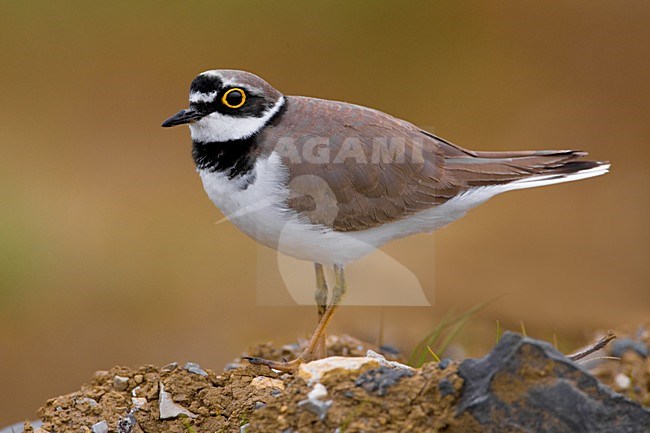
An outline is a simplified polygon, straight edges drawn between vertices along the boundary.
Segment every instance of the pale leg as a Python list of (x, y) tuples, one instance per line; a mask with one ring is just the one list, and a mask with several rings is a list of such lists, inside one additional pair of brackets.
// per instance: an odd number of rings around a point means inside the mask
[(334, 268), (336, 281), (331, 300), (320, 320), (306, 348), (299, 357), (292, 361), (288, 362), (274, 361), (253, 357), (249, 357), (245, 358), (251, 363), (265, 365), (281, 371), (294, 371), (299, 367), (301, 363), (308, 362), (318, 358), (315, 355), (319, 342), (324, 334), (329, 323), (333, 315), (346, 292), (346, 284), (343, 267), (336, 264)]
[[(318, 309), (318, 323), (320, 322), (327, 308), (328, 288), (323, 267), (320, 263), (315, 263), (316, 283), (315, 301)], [(318, 359), (327, 357), (326, 339), (327, 339), (326, 331), (324, 331), (315, 351), (315, 358)]]

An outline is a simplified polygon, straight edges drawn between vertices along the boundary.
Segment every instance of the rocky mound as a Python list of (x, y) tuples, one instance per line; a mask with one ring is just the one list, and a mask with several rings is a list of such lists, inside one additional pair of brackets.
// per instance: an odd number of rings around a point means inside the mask
[[(77, 392), (50, 400), (38, 413), (44, 424), (34, 431), (54, 433), (90, 432), (95, 433), (117, 433), (294, 432), (479, 432), (618, 432), (650, 432), (650, 411), (604, 385), (582, 367), (564, 356), (547, 343), (509, 333), (501, 339), (492, 352), (482, 359), (453, 362), (446, 360), (414, 369), (370, 350), (366, 356), (332, 357), (306, 364), (294, 375), (277, 373), (265, 367), (232, 365), (230, 370), (220, 374), (191, 363), (181, 366), (173, 364), (160, 368), (149, 366), (133, 369), (123, 367), (97, 372), (90, 383)], [(339, 352), (354, 355), (367, 348), (355, 339), (336, 339)], [(297, 349), (289, 345), (279, 350), (266, 345), (254, 354), (279, 355)]]

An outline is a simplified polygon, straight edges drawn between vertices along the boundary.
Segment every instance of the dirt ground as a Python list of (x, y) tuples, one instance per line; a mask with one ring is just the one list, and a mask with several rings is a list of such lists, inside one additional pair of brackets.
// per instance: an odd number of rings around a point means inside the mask
[[(150, 365), (138, 368), (118, 367), (95, 373), (91, 381), (76, 392), (49, 400), (37, 413), (43, 421), (42, 430), (26, 425), (25, 432), (88, 433), (141, 433), (258, 432), (354, 432), (472, 431), (474, 420), (467, 416), (457, 418), (456, 412), (463, 381), (459, 374), (457, 361), (431, 362), (416, 370), (403, 365), (404, 358), (390, 347), (378, 348), (348, 336), (331, 336), (328, 340), (328, 362), (318, 363), (318, 368), (302, 369), (296, 374), (280, 373), (263, 366), (251, 366), (237, 358), (222, 374), (191, 363), (180, 365), (173, 363), (160, 368)], [(645, 325), (618, 331), (618, 339), (582, 365), (608, 386), (645, 406), (650, 406), (650, 333)], [(290, 359), (302, 350), (300, 343), (280, 346), (266, 343), (248, 349), (244, 356), (258, 356), (274, 359)], [(364, 357), (369, 349), (382, 355), (374, 358)]]
[[(240, 432), (242, 427), (258, 432), (299, 431), (389, 431), (420, 431), (425, 425), (444, 427), (453, 416), (455, 393), (462, 385), (454, 363), (428, 364), (416, 373), (412, 369), (394, 370), (385, 366), (385, 372), (377, 361), (370, 361), (353, 371), (333, 369), (318, 381), (326, 387), (329, 404), (309, 398), (314, 384), (300, 375), (276, 373), (265, 367), (247, 365), (235, 367), (221, 374), (200, 367), (169, 365), (161, 368), (146, 366), (135, 369), (120, 367), (96, 372), (90, 384), (82, 386), (80, 391), (49, 400), (37, 415), (44, 420), (43, 429), (48, 432), (101, 432), (103, 421), (110, 431), (148, 433)], [(331, 353), (356, 355), (366, 347), (348, 336), (333, 341)], [(292, 355), (291, 346), (276, 348), (266, 344), (255, 348), (249, 354), (272, 356), (278, 359)], [(167, 419), (161, 401), (168, 398), (176, 409), (183, 407), (188, 412)], [(396, 405), (396, 398), (387, 398), (388, 393), (403, 402)], [(376, 375), (383, 375), (378, 382)]]

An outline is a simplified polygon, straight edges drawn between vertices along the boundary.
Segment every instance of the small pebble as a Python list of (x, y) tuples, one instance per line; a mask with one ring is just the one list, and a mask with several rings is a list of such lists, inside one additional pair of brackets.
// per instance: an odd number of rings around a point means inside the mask
[(201, 368), (198, 363), (188, 362), (183, 367), (183, 369), (191, 373), (196, 374), (203, 376), (208, 376), (208, 373), (202, 369)]
[(615, 383), (622, 389), (628, 389), (631, 384), (631, 379), (626, 375), (622, 373), (620, 373), (615, 376)]
[(106, 421), (102, 420), (92, 426), (92, 432), (95, 433), (108, 433), (109, 430), (108, 425)]
[(444, 370), (445, 369), (451, 364), (452, 360), (448, 358), (444, 358), (438, 363), (438, 367), (440, 370)]
[(129, 378), (117, 375), (115, 375), (113, 379), (113, 386), (116, 390), (121, 391), (127, 390)]
[(138, 409), (142, 407), (147, 404), (147, 399), (142, 397), (133, 397), (132, 399), (132, 403), (134, 407)]
[(260, 401), (256, 401), (253, 408), (255, 410), (260, 409), (266, 406), (266, 404)]
[(175, 418), (181, 415), (186, 415), (192, 418), (196, 418), (196, 415), (173, 401), (171, 395), (166, 391), (162, 382), (160, 382), (159, 387), (159, 409), (160, 419), (166, 419)]
[(323, 400), (328, 395), (326, 387), (318, 382), (308, 394), (306, 399), (298, 402), (298, 406), (306, 409), (316, 414), (321, 421), (325, 419), (326, 415), (333, 403), (333, 400)]
[(250, 423), (246, 423), (240, 427), (240, 433), (244, 433), (248, 432), (250, 425)]
[(455, 390), (452, 383), (447, 379), (443, 379), (438, 383), (438, 388), (442, 396), (444, 397), (455, 393)]
[(368, 349), (366, 353), (366, 358), (370, 358), (378, 362), (382, 365), (401, 369), (412, 370), (411, 367), (396, 361), (390, 361), (386, 359), (383, 355), (372, 350)]
[(410, 377), (414, 374), (411, 370), (401, 369), (384, 366), (380, 366), (379, 368), (367, 371), (363, 373), (355, 380), (354, 384), (359, 387), (361, 387), (370, 393), (374, 393), (380, 396), (385, 396), (390, 388), (399, 382), (404, 377)]
[(172, 362), (162, 367), (161, 370), (163, 372), (170, 372), (174, 370), (178, 367), (178, 363), (176, 362)]

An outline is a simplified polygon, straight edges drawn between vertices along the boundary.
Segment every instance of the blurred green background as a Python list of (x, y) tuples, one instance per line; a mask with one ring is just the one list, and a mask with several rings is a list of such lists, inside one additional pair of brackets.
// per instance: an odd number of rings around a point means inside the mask
[(650, 117), (650, 3), (639, 1), (542, 1), (518, 2), (180, 2), (0, 1), (0, 200), (0, 426), (36, 416), (34, 411), (48, 398), (77, 389), (96, 370), (114, 366), (191, 360), (217, 370), (252, 343), (272, 339), (284, 343), (306, 336), (315, 324), (314, 308), (257, 306), (256, 245), (230, 224), (213, 225), (222, 216), (204, 194), (192, 162), (188, 129), (163, 130), (160, 122), (186, 105), (189, 83), (199, 71), (216, 68), (244, 69), (260, 75), (285, 94), (299, 94), (360, 103), (411, 121), (461, 145), (479, 150), (552, 149), (577, 148), (613, 163), (613, 172), (605, 177), (500, 196), (435, 235), (414, 237), (389, 244), (383, 251), (405, 265), (420, 279), (433, 308), (343, 308), (330, 328), (375, 342), (382, 326), (383, 340), (408, 351), (449, 309), (463, 310), (503, 294), (508, 294), (478, 314), (460, 339), (477, 356), (494, 342), (495, 320), (515, 329), (523, 319), (530, 334), (547, 339), (555, 332), (564, 343), (585, 341), (591, 330), (636, 322), (649, 317)]

